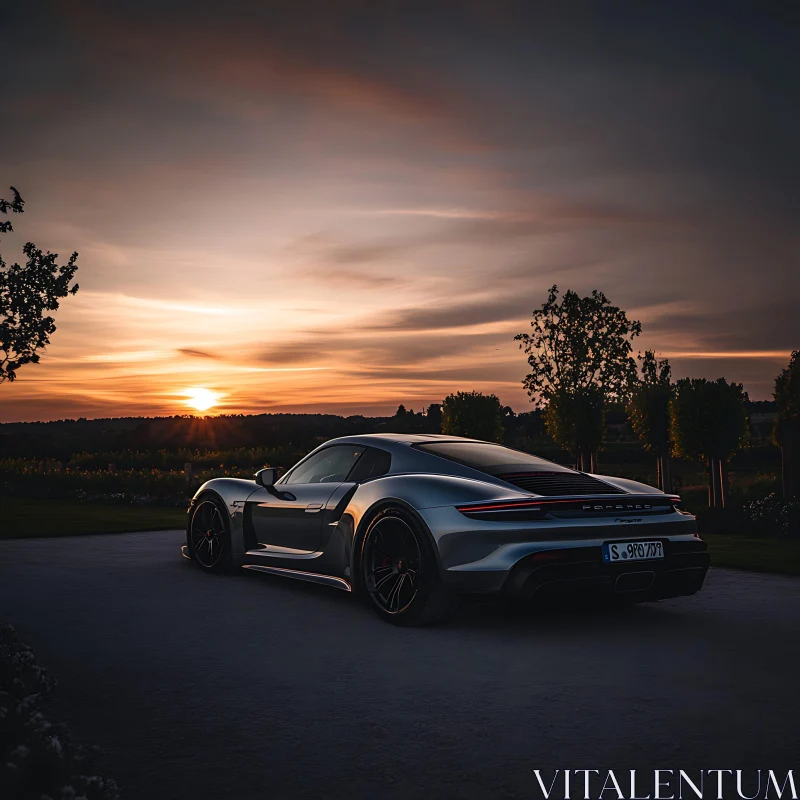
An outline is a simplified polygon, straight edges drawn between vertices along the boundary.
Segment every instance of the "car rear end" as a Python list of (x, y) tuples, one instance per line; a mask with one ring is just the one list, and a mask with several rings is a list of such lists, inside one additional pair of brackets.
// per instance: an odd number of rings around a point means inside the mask
[(695, 517), (681, 510), (679, 498), (635, 481), (583, 473), (524, 452), (487, 442), (448, 439), (412, 445), (430, 458), (431, 469), (447, 460), (451, 473), (490, 482), (497, 487), (496, 499), (436, 506), (421, 511), (437, 543), (444, 581), (464, 592), (500, 592), (521, 597), (567, 594), (622, 595), (639, 599), (653, 599), (692, 594), (701, 587), (710, 563), (706, 545), (697, 536)]
[(710, 562), (706, 545), (697, 535), (695, 518), (679, 509), (679, 498), (669, 494), (618, 494), (545, 497), (529, 500), (502, 500), (428, 509), (421, 513), (437, 541), (444, 581), (465, 593), (502, 593), (523, 599), (556, 595), (589, 595), (624, 596), (638, 600), (657, 599), (693, 594), (701, 588)]

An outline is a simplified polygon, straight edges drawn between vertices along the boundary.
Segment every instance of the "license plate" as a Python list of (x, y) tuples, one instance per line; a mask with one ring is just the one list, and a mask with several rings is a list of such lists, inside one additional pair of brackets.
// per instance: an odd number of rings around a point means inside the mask
[(603, 545), (604, 555), (604, 561), (611, 563), (617, 563), (629, 561), (636, 561), (665, 558), (662, 541), (636, 541), (634, 542), (619, 542), (607, 543)]

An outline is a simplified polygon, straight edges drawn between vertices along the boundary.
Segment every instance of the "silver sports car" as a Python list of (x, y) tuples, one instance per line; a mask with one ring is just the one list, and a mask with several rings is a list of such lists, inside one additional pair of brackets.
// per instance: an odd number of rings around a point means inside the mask
[(419, 625), (440, 621), (452, 612), (461, 594), (474, 593), (526, 598), (560, 593), (615, 596), (641, 601), (693, 594), (701, 588), (710, 563), (706, 545), (697, 535), (695, 517), (679, 509), (679, 498), (632, 480), (582, 473), (498, 444), (435, 434), (383, 434), (341, 437), (321, 445), (278, 479), (276, 468), (261, 469), (253, 480), (218, 478), (204, 483), (190, 503), (184, 554), (204, 570), (212, 572), (243, 568), (327, 585), (363, 595), (382, 618), (400, 625)]

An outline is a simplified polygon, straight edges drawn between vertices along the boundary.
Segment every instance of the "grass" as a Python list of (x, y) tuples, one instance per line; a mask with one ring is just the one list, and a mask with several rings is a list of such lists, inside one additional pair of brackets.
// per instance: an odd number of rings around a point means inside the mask
[(0, 498), (0, 538), (54, 537), (87, 534), (113, 533), (184, 528), (186, 523), (186, 509), (170, 507), (162, 507), (82, 504), (77, 502), (40, 500), (5, 496)]
[(734, 535), (712, 534), (701, 534), (701, 538), (707, 542), (713, 566), (733, 568), (757, 572), (774, 573), (796, 576), (800, 576), (800, 539), (762, 539), (748, 538)]

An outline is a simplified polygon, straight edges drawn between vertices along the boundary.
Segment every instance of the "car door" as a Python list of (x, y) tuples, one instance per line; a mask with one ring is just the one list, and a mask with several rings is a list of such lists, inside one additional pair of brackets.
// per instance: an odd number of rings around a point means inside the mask
[(347, 478), (348, 474), (366, 449), (357, 445), (333, 445), (314, 453), (297, 465), (272, 488), (254, 493), (248, 501), (248, 509), (257, 541), (262, 545), (279, 550), (302, 552), (314, 552), (319, 549), (322, 536), (323, 512), (328, 500)]

